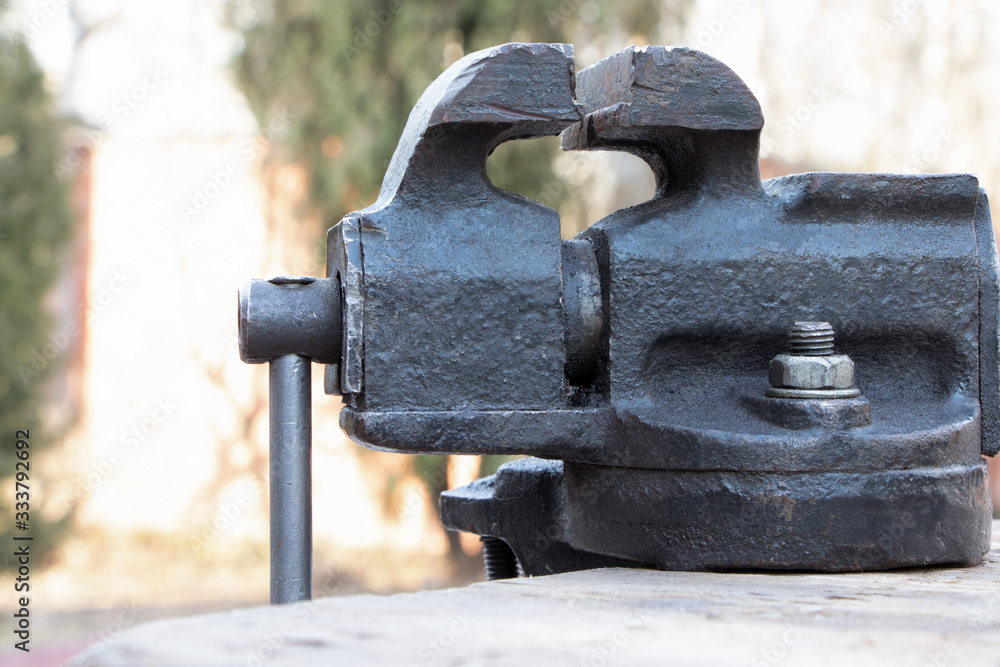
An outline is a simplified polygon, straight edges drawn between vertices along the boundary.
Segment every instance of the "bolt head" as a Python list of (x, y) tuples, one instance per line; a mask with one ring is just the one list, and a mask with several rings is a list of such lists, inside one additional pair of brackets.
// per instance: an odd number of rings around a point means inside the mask
[(772, 387), (803, 389), (846, 389), (854, 386), (854, 363), (847, 355), (812, 356), (804, 356), (780, 354), (770, 361), (769, 378)]

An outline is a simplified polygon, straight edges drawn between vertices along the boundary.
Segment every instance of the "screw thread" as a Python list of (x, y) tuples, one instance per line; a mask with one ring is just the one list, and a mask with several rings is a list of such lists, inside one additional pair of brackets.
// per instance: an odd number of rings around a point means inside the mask
[(790, 350), (791, 354), (801, 356), (823, 356), (832, 355), (834, 351), (834, 332), (831, 325), (826, 322), (796, 322), (789, 331)]
[(517, 558), (510, 546), (499, 538), (488, 536), (481, 536), (480, 540), (483, 545), (483, 554), (487, 580), (492, 580), (516, 578), (519, 576), (519, 571)]

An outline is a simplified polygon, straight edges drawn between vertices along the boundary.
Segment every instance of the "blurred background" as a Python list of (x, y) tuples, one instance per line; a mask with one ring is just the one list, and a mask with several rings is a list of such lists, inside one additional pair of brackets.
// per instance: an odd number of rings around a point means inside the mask
[[(9, 0), (0, 3), (0, 308), (0, 542), (11, 543), (15, 430), (30, 428), (32, 475), (32, 599), (34, 664), (54, 664), (87, 644), (112, 641), (125, 627), (164, 616), (267, 603), (267, 372), (240, 362), (236, 345), (236, 291), (248, 278), (287, 274), (322, 275), (325, 231), (346, 213), (371, 203), (412, 105), (433, 78), (466, 53), (511, 40), (574, 43), (578, 70), (630, 44), (686, 45), (706, 51), (731, 66), (755, 92), (765, 112), (761, 171), (766, 178), (800, 171), (973, 172), (1000, 202), (1000, 4), (983, 0), (547, 0), (529, 3), (474, 0), (273, 0)], [(436, 517), (437, 494), (494, 471), (501, 458), (418, 457), (370, 452), (347, 441), (337, 426), (339, 399), (323, 395), (320, 373), (314, 373), (315, 595), (404, 591), (463, 584), (482, 577), (478, 541), (443, 532)], [(653, 192), (652, 172), (634, 156), (611, 153), (563, 153), (553, 138), (505, 144), (487, 162), (492, 181), (558, 209), (567, 238), (618, 208), (646, 200)], [(9, 637), (13, 586), (9, 555), (0, 558), (0, 635)]]

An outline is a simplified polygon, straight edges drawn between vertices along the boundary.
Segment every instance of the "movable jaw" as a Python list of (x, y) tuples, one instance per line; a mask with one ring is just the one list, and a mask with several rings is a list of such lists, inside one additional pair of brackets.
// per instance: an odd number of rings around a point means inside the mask
[[(342, 424), (351, 437), (369, 447), (400, 451), (456, 451), (494, 448), (539, 453), (576, 447), (587, 420), (584, 409), (571, 409), (576, 384), (592, 382), (604, 320), (596, 260), (590, 243), (561, 241), (558, 215), (547, 207), (491, 185), (485, 176), (485, 159), (503, 141), (557, 134), (582, 118), (574, 97), (575, 73), (572, 50), (568, 45), (511, 44), (469, 55), (451, 67), (425, 93), (412, 112), (375, 205), (345, 217), (328, 235), (328, 272), (344, 285), (344, 351), (338, 390), (346, 396)], [(547, 443), (537, 435), (548, 431)]]
[(758, 164), (759, 138), (764, 120), (758, 101), (742, 80), (727, 66), (703, 52), (681, 47), (647, 47), (625, 49), (580, 72), (577, 77), (577, 97), (585, 112), (583, 121), (567, 129), (562, 136), (563, 150), (617, 150), (633, 153), (648, 163), (656, 179), (658, 199), (682, 200), (685, 192), (707, 187), (718, 197), (736, 190), (760, 191), (761, 186)]
[[(530, 574), (628, 562), (669, 568), (744, 567), (845, 570), (978, 561), (988, 546), (990, 503), (982, 454), (994, 455), (1000, 445), (1000, 351), (996, 251), (986, 198), (974, 177), (807, 173), (760, 182), (758, 163), (761, 107), (731, 69), (703, 53), (683, 48), (631, 47), (575, 75), (571, 46), (511, 43), (469, 55), (443, 74), (414, 107), (375, 204), (346, 216), (328, 234), (328, 289), (335, 289), (337, 326), (329, 325), (326, 392), (345, 396), (340, 425), (356, 442), (374, 449), (412, 453), (527, 454), (554, 462), (511, 465), (495, 477), (441, 497), (445, 525), (504, 539)], [(644, 204), (615, 212), (568, 242), (560, 239), (556, 212), (488, 183), (485, 158), (502, 141), (561, 133), (566, 150), (622, 150), (646, 159), (657, 178), (656, 195)], [(837, 354), (817, 361), (810, 350), (788, 349), (786, 335), (793, 325), (837, 334)], [(529, 555), (525, 516), (531, 513), (557, 546)], [(881, 539), (901, 522), (908, 526), (906, 540)]]

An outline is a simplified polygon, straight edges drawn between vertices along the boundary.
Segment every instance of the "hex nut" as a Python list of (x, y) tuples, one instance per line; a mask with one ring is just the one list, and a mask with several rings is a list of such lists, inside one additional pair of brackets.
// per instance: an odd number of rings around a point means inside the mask
[(847, 355), (804, 356), (779, 354), (770, 361), (769, 374), (770, 385), (777, 388), (812, 389), (848, 389), (854, 385), (854, 363)]

